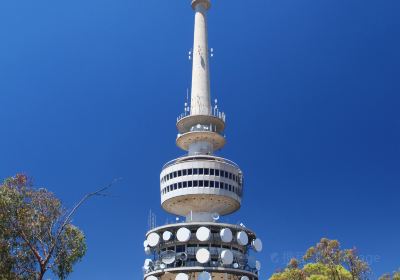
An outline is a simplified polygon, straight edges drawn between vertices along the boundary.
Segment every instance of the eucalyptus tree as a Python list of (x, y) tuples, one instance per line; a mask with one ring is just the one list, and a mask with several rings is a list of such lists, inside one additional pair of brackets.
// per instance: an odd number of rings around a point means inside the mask
[(72, 217), (78, 208), (89, 198), (94, 195), (101, 194), (106, 188), (100, 190), (94, 193), (88, 194), (71, 210), (67, 211), (58, 198), (52, 193), (44, 188), (38, 189), (33, 188), (31, 180), (25, 175), (17, 174), (16, 176), (6, 179), (0, 186), (0, 280), (42, 280), (47, 271), (51, 271), (60, 279), (65, 279), (73, 270), (73, 266), (83, 258), (87, 250), (85, 236), (83, 232), (71, 222)]
[(370, 269), (368, 264), (359, 257), (356, 249), (341, 249), (340, 244), (337, 240), (330, 240), (326, 238), (322, 238), (320, 242), (307, 250), (301, 262), (293, 258), (284, 270), (273, 275), (269, 280), (361, 280), (368, 279)]

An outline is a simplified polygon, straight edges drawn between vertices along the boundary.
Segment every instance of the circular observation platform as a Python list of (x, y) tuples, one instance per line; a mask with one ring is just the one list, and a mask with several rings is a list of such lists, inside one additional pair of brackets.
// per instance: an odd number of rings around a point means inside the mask
[[(223, 223), (211, 223), (203, 222), (201, 223), (181, 223), (166, 225), (150, 230), (146, 235), (146, 239), (144, 243), (145, 251), (151, 258), (146, 260), (143, 268), (144, 270), (145, 279), (163, 279), (179, 280), (179, 274), (184, 274), (190, 278), (187, 279), (197, 279), (199, 273), (206, 271), (211, 274), (212, 279), (235, 279), (239, 280), (246, 279), (257, 280), (259, 271), (261, 267), (260, 263), (249, 253), (262, 251), (262, 244), (253, 231), (241, 226)], [(208, 234), (204, 234), (205, 230)], [(227, 276), (231, 278), (223, 278)]]
[(224, 131), (225, 127), (225, 123), (223, 119), (218, 116), (210, 115), (189, 115), (183, 117), (179, 119), (178, 120), (176, 125), (179, 132), (180, 133), (184, 133), (189, 132), (191, 128), (196, 126), (198, 124), (208, 124), (214, 126), (216, 132), (221, 133)]
[(210, 9), (211, 5), (211, 4), (210, 0), (192, 0), (192, 1), (191, 5), (193, 9), (196, 9), (196, 6), (199, 4), (203, 4), (206, 10)]
[(183, 134), (178, 134), (176, 141), (176, 145), (183, 150), (188, 151), (189, 151), (191, 145), (197, 142), (204, 142), (211, 143), (212, 147), (214, 151), (220, 150), (226, 143), (225, 137), (220, 134), (213, 131), (198, 131), (194, 130)]
[(176, 215), (187, 216), (192, 212), (200, 213), (205, 212), (211, 213), (215, 212), (221, 215), (231, 214), (240, 208), (243, 191), (243, 174), (239, 167), (231, 161), (219, 157), (211, 156), (189, 156), (179, 158), (166, 164), (163, 169), (160, 176), (161, 203), (163, 208), (168, 212)]
[(209, 143), (214, 151), (221, 149), (225, 145), (226, 141), (223, 132), (225, 128), (225, 115), (222, 113), (212, 115), (190, 115), (182, 116), (178, 119), (177, 124), (177, 128), (179, 133), (177, 137), (176, 142), (177, 146), (186, 151), (190, 151), (190, 146), (196, 143), (203, 142)]

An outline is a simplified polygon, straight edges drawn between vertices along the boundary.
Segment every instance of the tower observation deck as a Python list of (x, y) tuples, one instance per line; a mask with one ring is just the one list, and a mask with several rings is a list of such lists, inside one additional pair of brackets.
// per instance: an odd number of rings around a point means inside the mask
[(186, 221), (151, 229), (146, 235), (144, 246), (146, 254), (151, 257), (146, 259), (143, 267), (145, 280), (207, 280), (211, 279), (248, 280), (257, 280), (261, 264), (251, 255), (262, 250), (262, 243), (255, 233), (242, 225), (227, 224), (218, 222), (220, 216), (231, 214), (240, 208), (243, 194), (243, 173), (237, 164), (227, 159), (213, 155), (216, 151), (222, 148), (226, 142), (224, 134), (226, 116), (218, 108), (211, 105), (208, 40), (207, 35), (207, 13), (211, 6), (210, 0), (192, 0), (191, 4), (195, 14), (192, 75), (192, 86), (190, 104), (185, 104), (185, 113), (179, 116), (177, 120), (178, 135), (176, 141), (177, 146), (186, 151), (186, 155), (168, 162), (163, 166), (160, 177), (161, 204), (164, 210), (172, 214), (185, 217)]

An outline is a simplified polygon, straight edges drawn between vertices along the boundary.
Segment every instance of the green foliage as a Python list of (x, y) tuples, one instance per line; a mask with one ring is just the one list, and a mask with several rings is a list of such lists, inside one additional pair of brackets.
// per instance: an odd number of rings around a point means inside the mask
[(286, 268), (283, 272), (277, 273), (276, 273), (269, 279), (272, 280), (303, 280), (307, 279), (305, 273), (301, 269), (295, 268)]
[(333, 270), (325, 264), (321, 263), (309, 263), (305, 264), (303, 268), (293, 268), (287, 267), (284, 271), (279, 273), (275, 273), (269, 280), (330, 280), (334, 279), (347, 280), (352, 280), (352, 277), (349, 271), (342, 266), (336, 266), (335, 269), (336, 273), (335, 274), (331, 271)]
[(1, 259), (0, 266), (0, 280), (11, 279), (21, 280), (42, 279), (45, 273), (50, 269), (61, 279), (65, 279), (72, 270), (73, 265), (83, 257), (86, 251), (85, 237), (81, 231), (66, 220), (66, 212), (61, 203), (53, 194), (45, 189), (34, 190), (29, 179), (25, 175), (19, 174), (14, 177), (6, 179), (0, 187), (0, 255)]
[(336, 240), (330, 240), (323, 237), (320, 242), (314, 246), (308, 249), (303, 258), (303, 264), (301, 268), (298, 260), (292, 259), (286, 268), (281, 272), (275, 273), (269, 280), (358, 280), (367, 279), (367, 275), (369, 271), (369, 267), (367, 263), (361, 260), (357, 254), (355, 249), (343, 250), (340, 247), (340, 243)]
[(385, 274), (380, 277), (379, 280), (400, 280), (400, 271), (395, 271), (392, 275), (390, 274)]

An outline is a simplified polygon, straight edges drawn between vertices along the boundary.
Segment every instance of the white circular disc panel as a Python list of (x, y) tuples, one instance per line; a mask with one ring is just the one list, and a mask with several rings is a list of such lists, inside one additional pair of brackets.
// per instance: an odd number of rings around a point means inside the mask
[(200, 227), (196, 232), (196, 236), (199, 241), (204, 242), (209, 240), (211, 236), (211, 230), (205, 227)]
[(149, 269), (152, 264), (153, 263), (151, 259), (146, 259), (144, 263), (144, 269), (147, 269), (145, 270)]
[(146, 255), (150, 255), (151, 254), (151, 250), (150, 247), (146, 247), (144, 250)]
[(154, 247), (158, 245), (160, 241), (160, 236), (156, 233), (150, 233), (147, 238), (147, 242), (150, 247)]
[(145, 248), (149, 246), (147, 239), (143, 242), (143, 245)]
[(198, 279), (199, 280), (211, 280), (212, 278), (211, 279), (211, 274), (207, 272), (203, 272), (199, 274)]
[(196, 254), (196, 258), (198, 262), (203, 264), (209, 262), (211, 257), (210, 253), (207, 249), (203, 248), (202, 248), (198, 250)]
[(164, 241), (168, 241), (171, 240), (172, 236), (172, 233), (168, 231), (165, 231), (162, 236)]
[(246, 276), (243, 276), (239, 279), (242, 280), (248, 280), (250, 279)]
[(263, 247), (262, 242), (261, 240), (257, 238), (258, 239), (256, 239), (252, 241), (252, 245), (256, 252), (261, 252)]
[(220, 237), (223, 242), (230, 243), (232, 240), (233, 236), (232, 231), (228, 228), (223, 228), (225, 229), (221, 229), (220, 233)]
[(189, 280), (189, 276), (187, 274), (183, 273), (179, 273), (176, 277), (175, 280)]
[(223, 250), (221, 253), (221, 259), (223, 264), (225, 265), (229, 265), (233, 263), (233, 253), (229, 250)]
[(190, 230), (184, 227), (180, 228), (177, 232), (177, 237), (178, 241), (182, 242), (186, 242), (189, 241), (190, 237), (191, 237), (191, 233)]
[(257, 270), (260, 271), (261, 269), (261, 262), (260, 261), (256, 261), (256, 265), (255, 265)]
[(248, 244), (248, 236), (246, 232), (242, 231), (241, 231), (237, 233), (237, 240), (238, 244), (244, 246)]
[(161, 253), (161, 261), (165, 264), (170, 264), (174, 263), (176, 258), (176, 254), (175, 251), (169, 250)]

